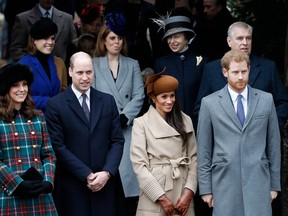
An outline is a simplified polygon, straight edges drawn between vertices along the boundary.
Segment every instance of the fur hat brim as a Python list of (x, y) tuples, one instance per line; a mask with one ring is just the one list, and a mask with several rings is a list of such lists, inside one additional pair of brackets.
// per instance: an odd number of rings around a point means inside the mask
[(17, 82), (24, 80), (27, 81), (28, 86), (30, 86), (32, 84), (34, 77), (33, 79), (33, 74), (30, 68), (26, 65), (22, 64), (17, 64), (11, 63), (4, 66), (0, 69), (0, 95), (4, 96), (5, 95), (7, 94), (11, 86)]

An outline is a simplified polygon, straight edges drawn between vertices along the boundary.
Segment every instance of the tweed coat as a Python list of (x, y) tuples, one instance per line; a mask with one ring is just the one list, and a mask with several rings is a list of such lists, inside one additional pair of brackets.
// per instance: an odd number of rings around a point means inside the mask
[[(11, 37), (10, 54), (12, 58), (15, 62), (24, 56), (27, 52), (27, 47), (31, 26), (42, 17), (42, 15), (39, 9), (39, 4), (36, 4), (32, 9), (21, 13), (17, 15), (15, 19), (15, 23), (13, 27)], [(56, 24), (58, 28), (58, 31), (55, 38), (55, 46), (52, 52), (53, 55), (60, 57), (64, 60), (66, 59), (66, 53), (67, 45), (75, 39), (76, 39), (76, 31), (73, 23), (73, 19), (71, 15), (59, 10), (52, 6), (53, 10), (52, 15), (52, 19)]]
[[(280, 129), (283, 129), (284, 126), (288, 117), (288, 97), (286, 91), (282, 82), (280, 78), (279, 73), (274, 62), (270, 60), (252, 55), (250, 55), (250, 66), (249, 81), (248, 83), (250, 86), (272, 94), (276, 109)], [(195, 107), (195, 116), (197, 116), (200, 108), (202, 98), (210, 94), (223, 88), (227, 83), (227, 78), (223, 74), (220, 60), (215, 60), (205, 65), (202, 79), (197, 100)]]
[(55, 57), (51, 55), (48, 58), (48, 63), (50, 70), (50, 74), (51, 78), (50, 80), (42, 65), (36, 56), (29, 54), (27, 54), (19, 60), (18, 63), (26, 64), (33, 70), (34, 80), (31, 86), (32, 90), (32, 96), (35, 103), (35, 107), (42, 110), (44, 112), (46, 108), (46, 104), (48, 99), (58, 94), (62, 90), (66, 89), (67, 85), (67, 74), (66, 67), (64, 62), (61, 58)]
[(134, 119), (139, 113), (142, 107), (145, 95), (144, 94), (144, 87), (139, 65), (137, 61), (131, 58), (120, 55), (119, 58), (119, 63), (118, 76), (115, 82), (113, 78), (110, 70), (108, 65), (107, 56), (103, 57), (98, 57), (93, 59), (94, 71), (94, 82), (93, 87), (98, 90), (108, 93), (114, 96), (118, 109), (119, 114), (124, 114), (128, 119), (127, 127), (122, 129), (125, 139), (123, 155), (120, 165), (119, 169), (124, 191), (126, 197), (139, 196), (139, 188), (136, 177), (133, 171), (130, 158), (130, 145), (132, 125)]
[(280, 191), (280, 162), (281, 158), (280, 147), (280, 136), (276, 112), (272, 95), (263, 91), (252, 88), (248, 86), (248, 92), (247, 115), (243, 127), (238, 119), (226, 85), (224, 88), (202, 99), (202, 103), (199, 115), (199, 119), (197, 135), (198, 153), (198, 165), (199, 187), (200, 195), (213, 193), (214, 203), (213, 216), (257, 216), (272, 216), (270, 190)]
[[(197, 187), (197, 157), (196, 153), (197, 149), (195, 135), (192, 123), (190, 117), (183, 113), (182, 114), (186, 131), (188, 135), (188, 141), (184, 144), (178, 132), (165, 121), (154, 107), (150, 106), (148, 112), (141, 117), (135, 119), (132, 132), (131, 147), (131, 158), (134, 170), (138, 179), (141, 191), (137, 211), (137, 216), (165, 216), (166, 214), (157, 201), (158, 198), (165, 193), (171, 201), (175, 204), (183, 191), (184, 187), (191, 189), (195, 194)], [(194, 204), (192, 199), (187, 215), (194, 216)]]
[(195, 117), (193, 113), (194, 108), (196, 101), (203, 72), (204, 65), (207, 61), (207, 59), (199, 55), (196, 55), (192, 50), (191, 46), (188, 50), (182, 53), (172, 53), (162, 57), (156, 60), (154, 69), (156, 74), (164, 69), (164, 74), (173, 76), (178, 80), (179, 86), (176, 93), (181, 107), (181, 110), (188, 115), (189, 115), (192, 120), (194, 128), (196, 128), (195, 122)]
[(21, 198), (11, 195), (23, 180), (20, 176), (22, 174), (29, 168), (32, 166), (36, 168), (44, 178), (44, 181), (48, 181), (54, 186), (54, 175), (56, 159), (49, 137), (44, 116), (42, 113), (28, 121), (19, 111), (15, 116), (14, 120), (10, 124), (0, 119), (0, 179), (1, 187), (0, 198), (1, 202), (0, 207), (0, 215), (7, 216), (20, 216), (18, 215), (40, 216), (57, 215), (56, 209), (53, 201), (52, 194), (42, 194), (35, 198)]
[[(87, 119), (78, 99), (70, 86), (63, 92), (48, 100), (45, 114), (52, 145), (58, 158), (57, 163), (56, 171), (54, 196), (58, 214), (62, 216), (103, 216), (115, 216), (115, 178), (121, 158), (123, 149), (124, 141), (119, 120), (119, 116), (115, 102), (112, 96), (90, 88), (90, 124)], [(104, 188), (97, 192), (93, 192), (87, 188), (87, 177), (91, 172), (95, 173), (103, 170), (108, 171), (111, 175)]]

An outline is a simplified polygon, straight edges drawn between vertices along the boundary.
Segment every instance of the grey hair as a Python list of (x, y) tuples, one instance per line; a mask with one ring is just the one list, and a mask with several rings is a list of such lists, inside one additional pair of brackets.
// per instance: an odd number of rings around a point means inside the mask
[(240, 22), (235, 22), (229, 26), (227, 33), (227, 36), (230, 37), (231, 37), (235, 28), (237, 28), (248, 29), (252, 36), (253, 29), (252, 26), (251, 26), (248, 24), (244, 22), (238, 21)]

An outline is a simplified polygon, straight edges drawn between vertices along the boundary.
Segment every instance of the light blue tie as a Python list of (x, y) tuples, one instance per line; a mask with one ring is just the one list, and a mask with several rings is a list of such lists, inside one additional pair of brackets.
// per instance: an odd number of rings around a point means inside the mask
[(243, 126), (245, 120), (245, 116), (244, 109), (242, 101), (242, 96), (240, 93), (237, 97), (237, 116), (242, 126)]
[(86, 94), (82, 94), (83, 101), (82, 102), (82, 108), (89, 122), (90, 118), (90, 114), (88, 106), (86, 102), (87, 95)]

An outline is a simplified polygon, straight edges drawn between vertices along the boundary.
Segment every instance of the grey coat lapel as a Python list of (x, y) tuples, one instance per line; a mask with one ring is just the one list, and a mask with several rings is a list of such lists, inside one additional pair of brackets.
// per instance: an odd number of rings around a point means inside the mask
[(253, 116), (257, 106), (259, 98), (258, 98), (257, 94), (254, 90), (254, 89), (249, 86), (248, 87), (248, 98), (247, 111), (247, 115), (243, 126), (243, 130), (245, 129), (251, 120)]
[(119, 60), (119, 67), (118, 76), (116, 82), (116, 87), (118, 91), (121, 88), (125, 81), (128, 74), (128, 70), (129, 70), (127, 62), (125, 61), (124, 60), (122, 55), (120, 55)]
[(234, 123), (238, 128), (242, 130), (242, 126), (235, 112), (234, 106), (231, 99), (230, 95), (228, 91), (228, 86), (226, 85), (225, 87), (220, 90), (218, 95), (219, 97), (219, 102), (223, 110)]
[[(99, 60), (100, 60), (99, 63), (100, 70), (99, 71), (101, 75), (104, 79), (103, 81), (105, 81), (109, 87), (114, 97), (118, 104), (122, 104), (122, 100), (123, 102), (124, 100), (120, 94), (116, 84), (111, 74), (111, 71), (110, 71), (107, 59), (107, 56), (103, 57), (100, 57)], [(121, 81), (119, 81), (119, 83), (122, 82), (123, 84), (125, 78)], [(120, 76), (119, 77), (120, 79)]]

